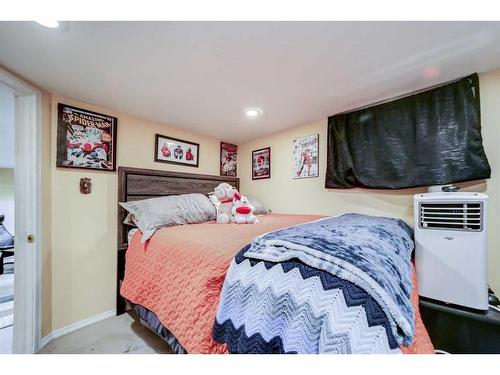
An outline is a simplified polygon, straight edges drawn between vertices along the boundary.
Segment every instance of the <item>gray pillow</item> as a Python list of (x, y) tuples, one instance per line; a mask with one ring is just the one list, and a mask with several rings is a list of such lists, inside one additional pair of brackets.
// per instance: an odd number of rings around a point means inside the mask
[(154, 198), (129, 202), (120, 202), (119, 204), (130, 213), (134, 215), (136, 224), (143, 234), (141, 243), (143, 243), (152, 237), (156, 230), (163, 227), (168, 227), (178, 225), (200, 223), (215, 220), (216, 216), (216, 211), (213, 205), (205, 195), (195, 193)]
[(134, 215), (133, 214), (129, 212), (126, 217), (124, 221), (123, 220), (123, 224), (129, 225), (130, 226), (137, 227)]
[(250, 196), (246, 196), (250, 204), (250, 205), (254, 207), (254, 214), (257, 215), (265, 215), (270, 213), (271, 211), (264, 206), (257, 198)]

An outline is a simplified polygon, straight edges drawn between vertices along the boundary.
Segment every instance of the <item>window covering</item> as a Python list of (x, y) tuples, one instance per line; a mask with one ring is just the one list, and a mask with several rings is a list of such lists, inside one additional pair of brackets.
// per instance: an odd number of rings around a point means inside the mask
[(327, 155), (326, 188), (348, 188), (359, 187), (393, 189), (436, 185), (489, 178), (491, 171), (482, 143), (480, 109), (479, 82), (478, 75), (474, 74), (462, 79), (405, 97), (351, 112), (335, 115), (328, 118), (328, 142)]

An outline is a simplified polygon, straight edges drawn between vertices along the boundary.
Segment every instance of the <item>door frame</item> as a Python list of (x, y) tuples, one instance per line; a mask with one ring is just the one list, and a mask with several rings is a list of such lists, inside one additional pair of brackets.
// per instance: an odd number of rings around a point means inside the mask
[[(41, 91), (0, 66), (0, 82), (14, 91), (16, 104), (15, 113), (15, 230), (16, 234), (14, 292), (15, 293), (13, 335), (13, 353), (35, 353), (39, 349), (41, 337), (41, 247), (42, 239), (41, 222)], [(28, 235), (34, 235), (34, 241), (28, 240)]]

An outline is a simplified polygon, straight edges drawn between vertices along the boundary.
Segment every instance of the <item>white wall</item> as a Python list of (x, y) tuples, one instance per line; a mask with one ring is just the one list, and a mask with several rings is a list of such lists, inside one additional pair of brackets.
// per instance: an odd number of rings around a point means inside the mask
[(15, 125), (15, 94), (8, 88), (0, 83), (0, 168), (14, 168), (14, 163), (15, 155), (14, 148), (15, 142), (14, 133)]
[(15, 154), (14, 150), (15, 140), (15, 97), (14, 92), (9, 89), (0, 83), (0, 214), (5, 215), (4, 225), (10, 233), (14, 234), (14, 195), (15, 191), (14, 178), (14, 166)]
[[(116, 296), (117, 200), (117, 173), (89, 170), (56, 168), (57, 113), (57, 104), (62, 103), (118, 117), (117, 133), (117, 165), (204, 174), (219, 175), (219, 156), (220, 140), (191, 133), (162, 124), (147, 122), (112, 110), (66, 98), (54, 97), (52, 99), (52, 124), (51, 145), (44, 139), (44, 147), (51, 147), (51, 186), (50, 197), (44, 194), (42, 200), (51, 199), (51, 214), (49, 254), (44, 251), (50, 265), (44, 266), (43, 281), (45, 290), (44, 309), (46, 313), (42, 329), (44, 335), (52, 331), (110, 310), (115, 307)], [(200, 144), (200, 164), (198, 168), (153, 162), (155, 133), (193, 141)], [(82, 176), (92, 178), (92, 194), (84, 195), (79, 192), (79, 181)]]
[(0, 168), (0, 215), (4, 215), (5, 219), (3, 223), (8, 231), (14, 236), (15, 225), (15, 221), (14, 217), (15, 211), (15, 190), (14, 173), (14, 169), (8, 168)]
[[(243, 194), (251, 194), (261, 199), (263, 203), (275, 212), (332, 215), (352, 212), (402, 218), (412, 225), (413, 221), (413, 194), (425, 192), (426, 188), (391, 190), (363, 189), (325, 189), (326, 150), (327, 144), (327, 118), (317, 121), (239, 145), (239, 162), (238, 171), (240, 178), (240, 187)], [(480, 85), (482, 128), (484, 147), (492, 169), (491, 180), (459, 184), (466, 191), (486, 191), (490, 196), (488, 217), (489, 225), (488, 237), (489, 245), (488, 267), (490, 284), (495, 291), (500, 292), (500, 207), (500, 69), (480, 75)], [(292, 143), (294, 139), (313, 134), (319, 134), (319, 177), (296, 180), (292, 179)], [(255, 149), (271, 146), (271, 178), (266, 180), (251, 180), (251, 152)]]
[[(104, 108), (44, 93), (42, 100), (42, 202), (44, 215), (43, 226), (43, 314), (43, 335), (70, 324), (112, 309), (115, 305), (116, 255), (116, 209), (117, 177), (115, 173), (61, 169), (55, 166), (57, 103), (62, 102), (118, 117), (118, 165), (210, 174), (219, 174), (219, 140), (189, 133), (169, 126), (144, 121)], [(242, 193), (257, 195), (275, 212), (333, 214), (348, 210), (376, 214), (398, 216), (412, 221), (411, 197), (413, 193), (422, 189), (410, 189), (393, 192), (356, 189), (342, 192), (324, 189), (326, 119), (240, 145), (238, 170)], [(500, 291), (500, 275), (497, 271), (500, 265), (499, 232), (496, 228), (500, 225), (498, 191), (498, 169), (500, 165), (499, 128), (500, 114), (500, 71), (480, 76), (485, 147), (493, 169), (492, 179), (488, 181), (488, 191), (492, 197), (490, 216), (490, 278), (494, 287)], [(153, 162), (154, 132), (195, 141), (201, 144), (200, 168), (183, 167)], [(292, 180), (291, 142), (295, 137), (320, 133), (320, 178)], [(250, 150), (272, 146), (272, 176), (270, 180), (252, 181), (250, 171)], [(93, 194), (81, 195), (78, 189), (79, 177), (92, 177)], [(484, 185), (469, 187), (475, 190), (486, 190)]]

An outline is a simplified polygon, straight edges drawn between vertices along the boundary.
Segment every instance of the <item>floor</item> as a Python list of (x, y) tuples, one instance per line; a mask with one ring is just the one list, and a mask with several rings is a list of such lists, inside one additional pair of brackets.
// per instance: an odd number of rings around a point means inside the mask
[(159, 337), (141, 324), (135, 314), (131, 313), (121, 315), (109, 318), (102, 321), (75, 331), (55, 339), (50, 342), (38, 352), (41, 354), (67, 354), (71, 353), (88, 354), (146, 354), (163, 353), (168, 354), (172, 352), (169, 346)]
[[(0, 354), (7, 354), (12, 352), (12, 329), (13, 319), (14, 297), (14, 268), (13, 264), (5, 264), (4, 274), (0, 275)], [(6, 258), (7, 262), (13, 261), (11, 258)]]

